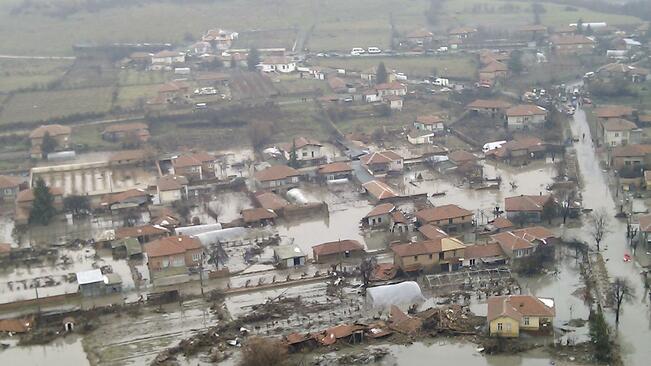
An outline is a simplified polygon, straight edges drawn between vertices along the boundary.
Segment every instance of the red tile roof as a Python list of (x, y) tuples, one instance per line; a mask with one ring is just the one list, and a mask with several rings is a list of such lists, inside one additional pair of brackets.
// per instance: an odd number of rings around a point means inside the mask
[(508, 69), (507, 65), (501, 62), (497, 61), (492, 61), (494, 62), (491, 62), (480, 70), (479, 72), (489, 73), (490, 72), (503, 72), (508, 71)]
[(385, 215), (390, 213), (395, 210), (395, 208), (394, 204), (390, 203), (385, 203), (377, 206), (372, 209), (365, 217), (365, 218), (374, 216)]
[(438, 227), (430, 224), (426, 224), (419, 227), (418, 230), (425, 238), (430, 240), (439, 239), (444, 237), (448, 237), (448, 234), (444, 231)]
[(595, 109), (594, 112), (597, 117), (602, 118), (619, 118), (628, 116), (632, 115), (635, 110), (632, 107), (620, 105), (612, 105), (608, 106), (603, 106)]
[(320, 174), (326, 174), (339, 173), (348, 172), (352, 171), (352, 168), (348, 162), (335, 162), (320, 166), (318, 172)]
[(604, 130), (617, 132), (618, 131), (627, 131), (632, 130), (637, 128), (636, 124), (630, 121), (620, 118), (610, 118), (604, 122), (603, 125)]
[(377, 200), (381, 200), (386, 199), (397, 197), (398, 195), (392, 188), (385, 183), (378, 180), (373, 180), (363, 184), (363, 188), (371, 195), (375, 197)]
[(16, 188), (21, 184), (25, 181), (24, 180), (18, 177), (2, 175), (0, 175), (0, 189)]
[(184, 154), (172, 160), (172, 164), (177, 168), (182, 168), (195, 166), (199, 166), (203, 164), (208, 162), (215, 161), (215, 157), (205, 152), (197, 152), (199, 153)]
[(101, 202), (102, 205), (110, 205), (121, 202), (127, 200), (131, 198), (142, 197), (148, 197), (149, 195), (147, 192), (141, 189), (132, 189), (122, 192), (109, 194), (102, 197)]
[(517, 235), (512, 232), (503, 232), (491, 236), (492, 239), (498, 242), (502, 249), (512, 251), (520, 249), (526, 249), (533, 248), (533, 244), (529, 241), (528, 241)]
[(395, 152), (388, 150), (380, 152), (373, 152), (360, 157), (360, 161), (365, 165), (380, 164), (384, 164), (396, 161), (402, 160), (403, 158)]
[(242, 210), (241, 214), (245, 223), (253, 223), (258, 222), (262, 220), (274, 219), (278, 217), (276, 213), (272, 210), (264, 208), (253, 208), (251, 209), (246, 209)]
[(471, 109), (506, 109), (510, 107), (511, 103), (499, 100), (491, 100), (477, 99), (466, 106), (466, 108)]
[(440, 123), (441, 123), (445, 120), (443, 118), (437, 115), (421, 115), (416, 118), (416, 122), (425, 125), (434, 125)]
[(364, 246), (355, 240), (341, 240), (339, 241), (329, 242), (312, 246), (314, 255), (321, 256), (342, 253), (360, 251), (364, 251)]
[(282, 165), (275, 165), (262, 170), (255, 173), (254, 175), (257, 180), (261, 182), (272, 181), (278, 180), (285, 179), (289, 177), (295, 177), (301, 175), (297, 170), (288, 166)]
[(481, 244), (466, 246), (464, 253), (464, 258), (469, 259), (496, 257), (503, 256), (504, 253), (498, 243), (491, 243), (487, 244)]
[(497, 296), (488, 298), (488, 303), (487, 320), (490, 321), (503, 316), (509, 317), (519, 321), (524, 316), (550, 317), (550, 318), (555, 316), (555, 307), (549, 307), (538, 298), (531, 295), (509, 295), (507, 296)]
[(420, 220), (428, 223), (436, 221), (462, 217), (468, 216), (472, 216), (474, 214), (470, 211), (453, 204), (449, 204), (425, 209), (416, 212), (416, 217)]
[(458, 150), (451, 152), (448, 156), (449, 160), (454, 163), (457, 164), (461, 164), (469, 162), (476, 161), (478, 158), (473, 154), (464, 150)]
[(643, 144), (631, 144), (623, 146), (618, 146), (613, 148), (612, 155), (614, 157), (639, 157), (644, 156), (651, 153), (651, 145)]
[(200, 241), (197, 239), (181, 235), (177, 236), (168, 237), (147, 243), (144, 246), (144, 250), (149, 258), (168, 256), (182, 254), (190, 250), (195, 250), (203, 248)]
[(519, 195), (521, 196), (505, 197), (505, 209), (507, 212), (512, 211), (520, 211), (533, 212), (542, 211), (544, 206), (552, 199), (551, 195)]
[(514, 227), (514, 225), (511, 221), (506, 218), (502, 217), (497, 217), (499, 218), (494, 219), (492, 223), (493, 227), (494, 226), (498, 229), (503, 229), (510, 228)]
[(543, 115), (547, 115), (547, 110), (544, 108), (536, 105), (530, 104), (520, 104), (522, 105), (517, 105), (510, 108), (506, 110), (506, 116), (524, 116)]
[[(16, 200), (18, 202), (30, 202), (34, 200), (34, 194), (33, 189), (29, 189), (27, 190), (20, 191), (17, 195)], [(50, 191), (50, 193), (54, 196), (63, 196), (64, 194), (63, 190), (61, 188), (57, 187), (48, 187)]]
[(412, 243), (399, 244), (391, 246), (391, 250), (396, 254), (401, 257), (414, 256), (418, 255), (439, 253), (441, 252), (461, 249), (465, 249), (466, 247), (462, 242), (454, 238), (447, 237), (443, 238)]
[(158, 188), (160, 191), (164, 191), (179, 190), (188, 185), (188, 180), (185, 176), (171, 175), (167, 175), (159, 178), (158, 181)]
[(122, 227), (115, 230), (115, 235), (116, 239), (135, 238), (143, 236), (147, 236), (162, 235), (169, 233), (169, 230), (159, 226), (151, 225), (141, 225), (143, 226), (129, 227)]
[(264, 208), (274, 210), (274, 211), (282, 209), (290, 204), (289, 202), (280, 196), (272, 192), (256, 192), (255, 197), (259, 205)]

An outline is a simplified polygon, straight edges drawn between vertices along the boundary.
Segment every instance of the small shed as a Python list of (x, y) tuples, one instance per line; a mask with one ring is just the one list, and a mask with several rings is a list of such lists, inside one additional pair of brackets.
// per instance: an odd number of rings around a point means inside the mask
[(111, 248), (115, 251), (125, 251), (127, 258), (130, 258), (142, 254), (142, 246), (137, 238), (125, 238), (127, 239), (116, 240), (111, 243)]
[(104, 277), (100, 269), (95, 269), (93, 270), (77, 272), (76, 276), (79, 287), (79, 291), (82, 296), (89, 297), (96, 296), (100, 296), (104, 294)]
[(111, 294), (118, 293), (122, 292), (122, 280), (120, 276), (116, 273), (109, 273), (104, 276), (104, 281), (105, 289), (104, 287), (105, 294)]
[(298, 246), (294, 245), (281, 245), (274, 248), (274, 257), (276, 261), (280, 267), (289, 267), (303, 266), (306, 262), (307, 256)]

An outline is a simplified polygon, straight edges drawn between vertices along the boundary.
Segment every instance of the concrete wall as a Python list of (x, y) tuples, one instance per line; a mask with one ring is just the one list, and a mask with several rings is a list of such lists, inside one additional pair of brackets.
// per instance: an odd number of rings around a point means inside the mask
[[(510, 318), (504, 317), (500, 317), (491, 321), (489, 327), (491, 336), (509, 337), (519, 337), (519, 325), (518, 321)], [(502, 329), (499, 331), (499, 324), (501, 324)]]

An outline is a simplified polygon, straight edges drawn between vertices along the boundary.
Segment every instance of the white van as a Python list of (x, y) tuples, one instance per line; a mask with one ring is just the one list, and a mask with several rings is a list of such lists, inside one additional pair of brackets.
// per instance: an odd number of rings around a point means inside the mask
[(365, 53), (366, 51), (362, 48), (353, 48), (350, 54), (354, 56), (356, 55), (360, 55)]
[(486, 153), (492, 150), (499, 148), (504, 144), (507, 142), (505, 141), (494, 141), (496, 142), (491, 142), (484, 144), (482, 149), (483, 153)]
[(382, 50), (380, 48), (376, 47), (369, 47), (367, 50), (369, 54), (378, 54), (382, 52)]

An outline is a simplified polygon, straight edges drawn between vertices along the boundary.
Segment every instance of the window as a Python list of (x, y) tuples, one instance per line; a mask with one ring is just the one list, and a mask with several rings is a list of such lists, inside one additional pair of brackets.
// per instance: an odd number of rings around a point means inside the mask
[(451, 224), (453, 224), (453, 220), (451, 217), (449, 220), (448, 218), (448, 223)]
[(414, 261), (416, 261), (417, 263), (418, 259), (418, 255), (415, 255), (414, 257)]
[(497, 330), (499, 331), (503, 331), (503, 323), (497, 323)]
[(530, 325), (530, 321), (529, 317), (523, 317), (523, 324), (526, 325)]
[(470, 265), (473, 266), (476, 264), (476, 259), (470, 259), (469, 262)]
[(305, 151), (303, 151), (302, 154), (303, 157), (307, 157), (308, 155), (309, 154)]
[(199, 252), (195, 252), (197, 253), (192, 253), (192, 260), (196, 262), (200, 261), (201, 259), (202, 254)]
[(616, 132), (614, 135), (615, 137), (619, 137), (619, 133)]
[(439, 255), (439, 260), (443, 260), (444, 258), (444, 252), (440, 252)]
[(430, 260), (433, 259), (433, 255), (431, 254), (429, 254), (429, 258)]
[(344, 254), (345, 258), (350, 258), (351, 256), (351, 255), (350, 251), (346, 251)]

